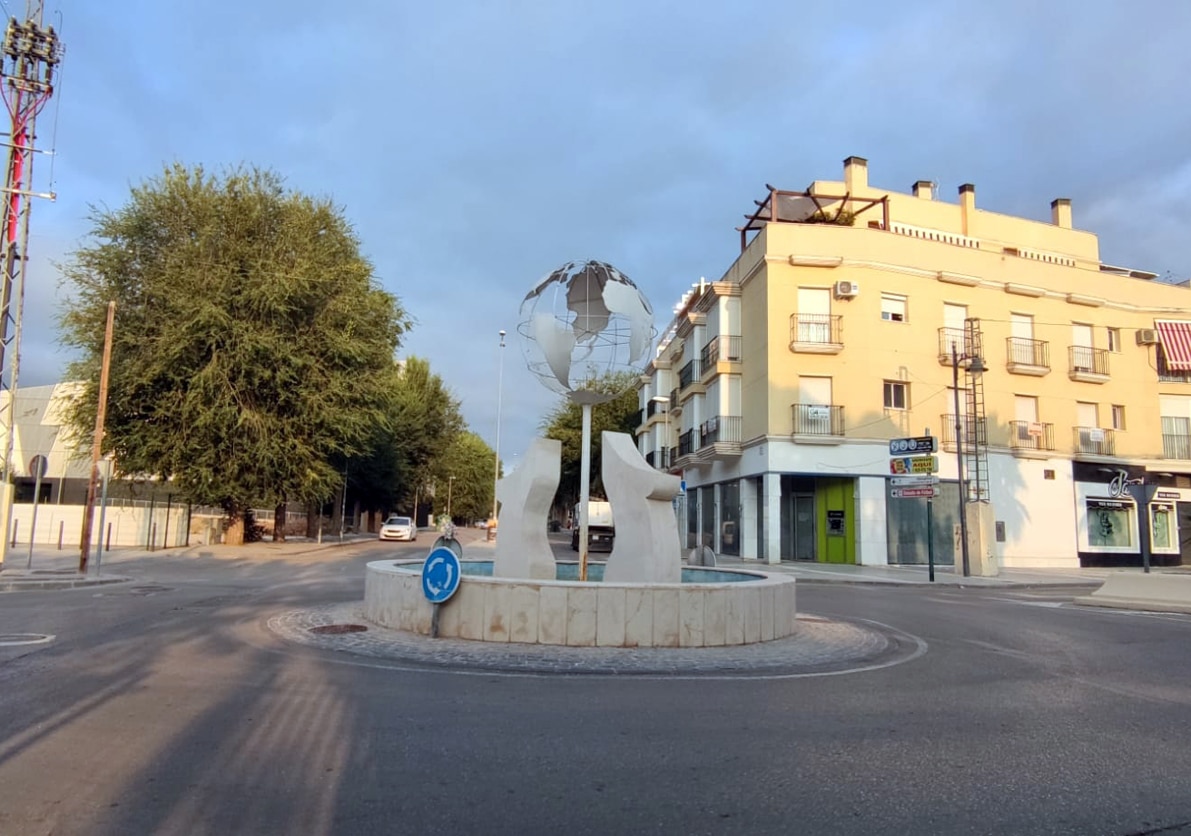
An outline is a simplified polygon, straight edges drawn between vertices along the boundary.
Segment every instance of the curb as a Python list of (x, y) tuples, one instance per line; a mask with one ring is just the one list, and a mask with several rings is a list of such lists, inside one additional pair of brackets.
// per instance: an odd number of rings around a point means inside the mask
[(6, 580), (0, 579), (0, 592), (16, 592), (30, 590), (72, 589), (106, 585), (131, 581), (133, 578), (122, 576), (106, 576), (98, 578), (33, 579), (29, 580)]

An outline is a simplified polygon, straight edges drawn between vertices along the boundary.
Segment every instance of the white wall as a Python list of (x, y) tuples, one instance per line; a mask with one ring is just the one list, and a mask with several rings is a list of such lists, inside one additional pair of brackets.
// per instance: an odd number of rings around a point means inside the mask
[[(1007, 453), (989, 453), (990, 490), (994, 519), (1005, 522), (1006, 543), (995, 543), (995, 530), (988, 533), (1003, 568), (1026, 567), (1078, 567), (1074, 482), (1070, 460), (1055, 458), (1041, 460), (1020, 458)], [(1054, 471), (1054, 479), (1045, 479), (1046, 470)]]
[(856, 516), (857, 562), (864, 565), (888, 565), (888, 531), (886, 517), (887, 511), (888, 483), (886, 479), (874, 477), (863, 477), (858, 480), (855, 494)]
[[(111, 546), (128, 546), (145, 548), (149, 541), (151, 523), (157, 523), (155, 547), (161, 547), (165, 544), (167, 515), (165, 504), (154, 508), (151, 519), (148, 507), (109, 507), (104, 516), (104, 532), (100, 530), (100, 509), (96, 507), (92, 523), (92, 544), (98, 544), (101, 533), (106, 540), (106, 529), (111, 525)], [(36, 545), (57, 545), (61, 530), (64, 549), (77, 547), (81, 539), (84, 506), (78, 505), (59, 505), (44, 503), (38, 506), (35, 540)], [(13, 504), (13, 526), (7, 534), (11, 545), (15, 529), (17, 545), (29, 543), (33, 512), (33, 503)], [(186, 541), (186, 506), (175, 504), (169, 509), (168, 532), (169, 546), (183, 546)]]

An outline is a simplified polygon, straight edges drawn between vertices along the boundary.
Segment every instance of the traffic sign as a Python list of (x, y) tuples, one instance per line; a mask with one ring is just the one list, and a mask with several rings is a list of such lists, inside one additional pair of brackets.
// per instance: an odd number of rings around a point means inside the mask
[(916, 487), (897, 488), (891, 489), (891, 498), (931, 498), (936, 497), (940, 494), (938, 488), (933, 486), (922, 486)]
[(927, 474), (938, 472), (938, 456), (920, 456), (918, 457), (902, 457), (890, 459), (890, 473), (894, 475)]
[(917, 455), (935, 453), (938, 449), (936, 436), (924, 436), (922, 437), (914, 437), (893, 439), (889, 441), (889, 453), (892, 457), (909, 453)]
[(423, 565), (422, 574), (422, 585), (425, 596), (431, 603), (438, 604), (446, 601), (459, 589), (461, 568), (458, 556), (449, 548), (439, 547), (432, 550)]
[(934, 475), (908, 475), (910, 476), (891, 477), (890, 481), (891, 487), (907, 487), (937, 485), (939, 482), (939, 477)]

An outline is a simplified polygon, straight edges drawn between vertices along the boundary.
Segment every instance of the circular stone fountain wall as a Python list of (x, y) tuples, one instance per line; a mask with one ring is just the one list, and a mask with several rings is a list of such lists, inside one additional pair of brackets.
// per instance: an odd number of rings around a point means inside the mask
[[(795, 577), (743, 570), (683, 568), (683, 584), (643, 584), (491, 578), (491, 561), (463, 561), (464, 572), (458, 591), (442, 608), (439, 619), (439, 636), (481, 641), (578, 646), (646, 647), (698, 647), (749, 644), (787, 637), (796, 631)], [(376, 561), (366, 565), (365, 618), (386, 627), (429, 635), (433, 607), (424, 597), (421, 581), (422, 559), (403, 561)], [(599, 563), (589, 567), (594, 575), (603, 570)], [(569, 572), (568, 564), (559, 564), (561, 575)]]

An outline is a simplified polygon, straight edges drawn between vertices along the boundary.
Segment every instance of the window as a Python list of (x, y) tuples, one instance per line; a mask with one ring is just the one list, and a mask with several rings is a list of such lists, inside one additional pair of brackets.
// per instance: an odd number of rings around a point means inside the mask
[(1112, 429), (1117, 430), (1125, 430), (1125, 405), (1112, 405), (1111, 409), (1112, 417)]
[(894, 294), (882, 293), (881, 300), (881, 316), (884, 321), (902, 322), (906, 321), (907, 303), (906, 297)]
[(909, 384), (898, 381), (884, 381), (884, 405), (885, 409), (904, 410), (908, 409), (909, 403)]
[(1174, 526), (1174, 507), (1166, 503), (1151, 506), (1151, 547), (1155, 549), (1170, 549), (1175, 548), (1172, 535)]
[(1088, 499), (1086, 503), (1089, 548), (1126, 548), (1131, 546), (1132, 511), (1133, 507), (1131, 502), (1112, 500)]
[(1120, 329), (1109, 327), (1107, 330), (1107, 347), (1108, 351), (1116, 353), (1121, 351), (1121, 338)]

